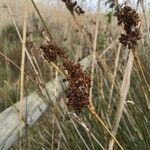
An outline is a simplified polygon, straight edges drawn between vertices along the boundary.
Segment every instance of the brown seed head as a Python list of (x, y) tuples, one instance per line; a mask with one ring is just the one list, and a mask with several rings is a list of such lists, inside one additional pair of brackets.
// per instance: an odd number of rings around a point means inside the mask
[(49, 44), (40, 46), (40, 48), (43, 52), (43, 55), (45, 59), (49, 61), (56, 62), (58, 61), (58, 57), (62, 59), (59, 60), (62, 60), (63, 69), (67, 71), (67, 77), (63, 81), (68, 83), (68, 86), (66, 90), (67, 91), (66, 93), (68, 100), (67, 105), (70, 106), (71, 106), (80, 112), (82, 109), (88, 105), (89, 105), (89, 92), (91, 80), (90, 76), (84, 72), (83, 72), (82, 68), (80, 64), (75, 64), (71, 61), (68, 58), (65, 53), (63, 49), (58, 47), (55, 43), (47, 43)]
[(69, 60), (68, 60), (64, 62), (63, 65), (65, 69), (68, 73), (68, 76), (66, 80), (68, 83), (67, 93), (68, 102), (68, 106), (72, 106), (79, 111), (81, 111), (83, 107), (87, 106), (89, 103), (89, 92), (91, 80), (90, 75), (89, 75), (82, 71), (81, 65), (79, 64), (75, 64)]
[(71, 13), (72, 14), (74, 15), (75, 12), (77, 15), (82, 15), (86, 12), (84, 11), (83, 10), (79, 5), (78, 5), (76, 0), (72, 1), (74, 0), (62, 0), (65, 4), (67, 8)]
[(64, 55), (64, 50), (59, 47), (54, 43), (50, 42), (52, 43), (50, 43), (46, 45), (41, 45), (40, 48), (42, 50), (43, 54), (43, 56), (46, 60), (54, 62), (57, 61), (57, 57), (60, 56), (58, 57), (63, 57)]
[(137, 41), (142, 38), (141, 37), (140, 31), (138, 27), (138, 24), (140, 21), (139, 15), (137, 14), (135, 10), (128, 6), (124, 6), (123, 8), (119, 9), (116, 10), (115, 15), (117, 17), (118, 21), (118, 25), (123, 25), (123, 27), (126, 33), (120, 35), (122, 36), (119, 38), (120, 44), (121, 42), (124, 46), (128, 46), (129, 49), (134, 49), (137, 44)]

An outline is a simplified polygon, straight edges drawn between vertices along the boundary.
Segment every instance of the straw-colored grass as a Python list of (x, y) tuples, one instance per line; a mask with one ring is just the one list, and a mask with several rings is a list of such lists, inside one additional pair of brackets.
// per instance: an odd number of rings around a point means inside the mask
[[(144, 149), (150, 149), (150, 95), (149, 91), (150, 79), (150, 72), (149, 59), (150, 55), (149, 51), (148, 28), (150, 18), (148, 14), (148, 8), (145, 13), (139, 10), (142, 20), (141, 29), (143, 34), (142, 38), (138, 43), (136, 51), (134, 55), (118, 42), (118, 38), (121, 32), (121, 28), (117, 24), (116, 18), (112, 16), (112, 22), (107, 22), (108, 17), (107, 12), (90, 12), (83, 2), (83, 7), (87, 12), (82, 16), (77, 16), (73, 17), (60, 0), (55, 3), (51, 3), (46, 5), (40, 1), (35, 4), (42, 17), (42, 21), (30, 0), (27, 1), (27, 8), (28, 18), (25, 25), (23, 22), (24, 14), (24, 6), (22, 0), (16, 0), (17, 2), (10, 0), (2, 0), (0, 3), (0, 14), (0, 20), (2, 20), (0, 24), (0, 98), (0, 111), (2, 111), (33, 91), (37, 90), (39, 94), (50, 108), (35, 125), (30, 130), (26, 127), (26, 136), (22, 137), (20, 147), (17, 143), (12, 146), (12, 149), (45, 149), (82, 150), (87, 149), (91, 150), (104, 149), (119, 149), (118, 145), (123, 149), (139, 150)], [(60, 94), (54, 105), (49, 98), (45, 87), (45, 83), (56, 77), (54, 90), (57, 94), (57, 82), (59, 82), (59, 75), (64, 74), (64, 70), (60, 70), (61, 63), (55, 64), (47, 63), (42, 57), (39, 49), (40, 45), (47, 41), (41, 35), (44, 28), (44, 23), (50, 33), (49, 38), (53, 38), (59, 46), (63, 48), (71, 60), (77, 63), (82, 59), (88, 56), (93, 61), (92, 65), (87, 68), (87, 72), (92, 74), (92, 82), (91, 95), (93, 106), (85, 109), (79, 114), (71, 108), (66, 106), (65, 85), (63, 88), (64, 91)], [(19, 91), (20, 70), (22, 70), (22, 85), (21, 91)], [(27, 33), (27, 37), (25, 39), (25, 33)], [(22, 66), (20, 64), (22, 57)], [(26, 41), (26, 45), (22, 44)], [(27, 31), (25, 29), (27, 24)], [(26, 52), (26, 59), (24, 57)], [(116, 143), (114, 146), (114, 139)]]

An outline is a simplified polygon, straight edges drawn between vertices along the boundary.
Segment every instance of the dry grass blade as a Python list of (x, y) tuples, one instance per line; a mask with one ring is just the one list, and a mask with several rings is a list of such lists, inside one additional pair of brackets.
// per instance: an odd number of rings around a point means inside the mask
[[(135, 8), (136, 3), (128, 0), (123, 1), (113, 0), (98, 1), (58, 0), (45, 1), (41, 0), (17, 0), (13, 2), (12, 0), (0, 0), (1, 21), (0, 28), (0, 109), (0, 149), (34, 149), (69, 150), (74, 149), (78, 150), (121, 149), (150, 149), (150, 117), (149, 113), (150, 107), (150, 89), (149, 85), (150, 63), (149, 43), (148, 38), (149, 33), (148, 25), (149, 17), (148, 13), (150, 9), (145, 5), (150, 4), (150, 1), (137, 0), (140, 7)], [(27, 24), (27, 33), (23, 22), (25, 3), (29, 4), (27, 8), (28, 17)], [(100, 11), (96, 10), (99, 6), (100, 1), (104, 2), (101, 6)], [(143, 15), (142, 4), (145, 10)], [(27, 35), (26, 41), (24, 38), (26, 32)], [(81, 65), (79, 60), (84, 60)], [(23, 101), (19, 102), (24, 95)], [(144, 20), (144, 14), (147, 18)], [(105, 1), (107, 6), (104, 5)]]
[(77, 122), (84, 128), (86, 132), (92, 136), (93, 138), (98, 144), (101, 148), (102, 150), (106, 150), (105, 149), (98, 140), (97, 138), (96, 140), (96, 137), (94, 135), (86, 125), (74, 112), (72, 115), (72, 119), (73, 119)]
[(133, 54), (135, 59), (135, 64), (139, 72), (139, 76), (141, 79), (142, 81), (143, 79), (143, 84), (144, 82), (146, 86), (149, 92), (150, 92), (150, 87), (147, 79), (144, 72), (144, 69), (141, 62), (139, 56), (138, 58), (137, 50), (133, 50)]
[(41, 14), (38, 9), (34, 1), (35, 0), (31, 0), (32, 3), (34, 7), (40, 18), (42, 22), (42, 23), (44, 26), (46, 30), (49, 37), (49, 40), (52, 40), (52, 37), (49, 31), (49, 30), (46, 25), (44, 21), (42, 16), (41, 15)]
[[(20, 82), (20, 109), (19, 107), (20, 115), (20, 120), (22, 123), (22, 116), (25, 115), (21, 113), (23, 113), (23, 105), (24, 89), (24, 74), (25, 70), (24, 72), (25, 68), (25, 48), (26, 40), (27, 24), (27, 1), (25, 0), (24, 3), (25, 3), (24, 8), (25, 6), (24, 11), (24, 19), (23, 23), (24, 21), (23, 28), (23, 33), (22, 48), (22, 54), (21, 63), (21, 67)], [(21, 131), (20, 129), (20, 131), (20, 138), (22, 134)], [(20, 148), (22, 147), (21, 144), (21, 140), (20, 143)]]
[(108, 110), (110, 110), (111, 102), (113, 92), (115, 81), (115, 80), (117, 73), (118, 65), (119, 61), (119, 57), (121, 49), (121, 44), (119, 44), (119, 45), (116, 57), (115, 62), (115, 66), (113, 76), (112, 83), (110, 91), (109, 103)]
[(94, 78), (94, 73), (96, 61), (96, 53), (97, 41), (98, 31), (100, 19), (99, 15), (100, 5), (101, 0), (98, 0), (97, 5), (97, 10), (96, 14), (97, 12), (96, 17), (97, 17), (96, 22), (95, 33), (93, 46), (92, 59), (91, 75), (91, 83), (90, 94), (90, 98), (89, 98), (91, 102), (92, 98), (92, 93)]
[[(2, 57), (3, 58), (13, 65), (14, 67), (21, 71), (21, 68), (14, 62), (4, 54), (1, 52), (0, 53), (0, 54)], [(34, 83), (34, 81), (31, 76), (26, 73), (25, 72), (26, 77), (30, 79), (32, 83), (33, 81)]]
[(137, 9), (139, 4), (140, 4), (142, 8), (143, 13), (146, 25), (147, 31), (147, 43), (149, 47), (150, 45), (149, 41), (150, 39), (150, 31), (148, 18), (146, 14), (146, 11), (144, 5), (144, 0), (138, 0), (137, 5)]
[(90, 106), (88, 107), (89, 111), (93, 116), (105, 129), (109, 134), (113, 140), (115, 143), (116, 141), (116, 143), (119, 147), (121, 150), (125, 150), (124, 149), (115, 137), (107, 127), (102, 120), (97, 114), (94, 109), (93, 106)]
[[(120, 96), (120, 100), (117, 113), (116, 114), (115, 120), (115, 124), (112, 131), (113, 135), (116, 136), (118, 129), (119, 125), (123, 112), (126, 101), (126, 100), (130, 86), (130, 79), (133, 65), (134, 57), (132, 53), (132, 51), (130, 51), (128, 60), (127, 65), (125, 70), (123, 79), (121, 88), (120, 92), (121, 90)], [(107, 149), (111, 150), (113, 149), (114, 141), (114, 139), (111, 139), (109, 142), (109, 148)]]

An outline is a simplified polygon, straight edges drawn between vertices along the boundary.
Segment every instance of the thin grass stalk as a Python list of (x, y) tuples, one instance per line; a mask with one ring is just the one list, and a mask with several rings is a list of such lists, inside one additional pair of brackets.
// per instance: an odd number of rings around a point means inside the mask
[[(104, 69), (107, 75), (107, 76), (108, 79), (111, 83), (113, 79), (113, 74), (111, 72), (109, 68), (105, 63), (106, 62), (101, 61), (103, 69)], [(118, 83), (114, 83), (114, 86), (118, 93), (119, 94), (120, 94), (120, 90), (118, 86)], [(99, 69), (100, 69), (100, 68), (99, 67)]]
[[(6, 96), (8, 100), (11, 105), (14, 105), (14, 102), (13, 101), (8, 95), (5, 91), (5, 90), (0, 87), (0, 92)], [(1, 111), (1, 110), (0, 109), (0, 111)]]
[(89, 111), (92, 115), (103, 127), (109, 134), (114, 141), (115, 143), (116, 141), (116, 143), (119, 147), (121, 150), (125, 150), (124, 149), (115, 137), (110, 131), (107, 127), (102, 120), (95, 111), (94, 108), (93, 104), (92, 106), (88, 106), (88, 109)]
[(110, 110), (111, 102), (113, 92), (115, 81), (115, 80), (117, 73), (118, 66), (120, 53), (121, 49), (121, 44), (119, 44), (119, 45), (116, 57), (115, 62), (115, 66), (113, 76), (112, 82), (110, 90), (109, 102), (108, 107), (108, 112)]
[(76, 125), (72, 119), (71, 120), (71, 121), (74, 127), (80, 138), (84, 144), (87, 150), (91, 150), (90, 149), (83, 137), (79, 131)]
[(114, 45), (118, 43), (118, 37), (104, 50), (100, 55), (98, 55), (99, 60), (100, 59), (101, 60), (104, 55), (113, 47), (114, 47)]
[[(6, 76), (7, 80), (6, 78), (7, 82), (10, 82), (10, 77), (11, 79), (10, 74), (9, 64), (6, 58), (5, 59), (5, 66), (6, 72)], [(6, 96), (4, 100), (5, 102), (5, 107), (6, 109), (8, 104), (7, 103), (7, 98)], [(5, 48), (4, 53), (7, 57), (7, 52), (8, 54), (7, 50), (8, 52), (7, 47), (6, 45), (6, 50)], [(6, 87), (4, 83), (4, 88), (6, 92), (8, 92), (7, 85)], [(7, 42), (6, 44), (7, 45)]]
[[(54, 142), (55, 128), (55, 118), (56, 117), (52, 116), (52, 129), (53, 127), (52, 133), (51, 146), (51, 150), (55, 149), (54, 148)], [(55, 74), (55, 81), (54, 85), (55, 83), (54, 92), (55, 90), (54, 95), (57, 91), (58, 77), (58, 72), (56, 69)], [(56, 105), (55, 102), (54, 105)]]
[(149, 92), (150, 92), (150, 89), (149, 84), (144, 73), (143, 67), (139, 57), (138, 58), (137, 51), (135, 49), (131, 51), (133, 51), (133, 53), (135, 60), (135, 64), (138, 70), (139, 70), (139, 74), (141, 77), (141, 81), (143, 78), (143, 83), (144, 81), (146, 85)]
[(50, 42), (52, 39), (53, 39), (51, 34), (50, 34), (49, 30), (46, 25), (41, 14), (34, 1), (35, 0), (31, 0), (32, 3), (34, 7), (40, 18), (40, 20), (41, 20), (43, 25), (46, 30), (47, 33), (49, 37)]
[(150, 31), (149, 24), (146, 13), (144, 5), (144, 0), (138, 0), (137, 5), (138, 8), (139, 2), (142, 8), (143, 13), (145, 22), (146, 23), (147, 33), (147, 43), (149, 47), (150, 45), (149, 41), (150, 39)]
[(94, 135), (86, 125), (74, 112), (72, 115), (72, 119), (73, 119), (84, 128), (85, 131), (92, 136), (92, 137), (98, 144), (102, 149), (102, 150), (106, 150), (105, 149), (102, 145)]
[[(25, 48), (26, 40), (27, 24), (27, 1), (25, 0), (24, 3), (24, 12), (23, 27), (23, 34), (22, 47), (22, 51), (21, 66), (20, 81), (20, 105), (19, 110), (20, 116), (20, 120), (22, 123), (22, 116), (25, 115), (21, 113), (23, 113), (23, 105), (24, 89), (24, 74), (25, 70), (24, 72), (25, 66)], [(22, 149), (21, 134), (22, 136), (21, 129), (20, 131), (20, 149)]]
[[(6, 55), (1, 52), (0, 51), (0, 55), (5, 59), (16, 68), (20, 71), (21, 71), (21, 69), (16, 63), (9, 59)], [(32, 82), (35, 82), (33, 78), (28, 74), (26, 72), (24, 73), (28, 79)]]
[[(130, 79), (133, 65), (134, 57), (132, 51), (130, 51), (128, 60), (127, 65), (125, 70), (123, 79), (120, 94), (121, 98), (120, 96), (120, 100), (118, 108), (115, 119), (115, 123), (112, 131), (113, 135), (116, 136), (118, 129), (121, 118), (123, 114), (124, 107), (126, 102), (126, 100), (130, 86)], [(114, 145), (114, 139), (112, 139), (109, 141), (109, 145), (108, 150), (112, 150)]]
[(98, 33), (100, 18), (99, 14), (100, 8), (100, 4), (101, 0), (98, 0), (97, 5), (96, 18), (97, 16), (96, 22), (95, 33), (93, 45), (92, 59), (91, 70), (91, 83), (90, 94), (89, 99), (91, 104), (92, 96), (92, 92), (94, 80), (94, 73), (96, 61), (96, 51), (97, 43)]

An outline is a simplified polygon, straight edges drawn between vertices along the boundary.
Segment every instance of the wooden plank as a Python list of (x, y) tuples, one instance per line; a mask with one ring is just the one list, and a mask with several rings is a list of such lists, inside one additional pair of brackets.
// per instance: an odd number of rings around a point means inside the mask
[[(14, 143), (19, 139), (19, 131), (21, 131), (22, 135), (25, 133), (26, 127), (24, 121), (20, 121), (19, 118), (19, 114), (17, 110), (19, 109), (19, 102), (15, 104), (15, 105), (8, 108), (0, 114), (0, 150), (6, 150)], [(42, 99), (37, 91), (35, 91), (28, 96), (24, 98), (23, 108), (23, 112), (25, 112), (25, 107), (26, 105), (28, 109), (27, 114), (27, 122), (29, 127), (30, 127), (35, 123), (38, 121), (38, 120), (46, 110), (47, 110), (48, 106)], [(58, 91), (54, 89), (55, 84), (53, 79), (52, 81), (46, 84), (46, 89), (47, 87), (48, 91), (51, 101), (55, 101), (59, 96), (62, 91), (61, 84), (62, 83), (58, 82), (57, 87)], [(90, 58), (91, 57), (87, 57), (80, 62), (83, 67), (83, 69), (86, 69), (89, 65), (91, 63)], [(44, 90), (43, 88), (43, 92), (44, 94)]]

